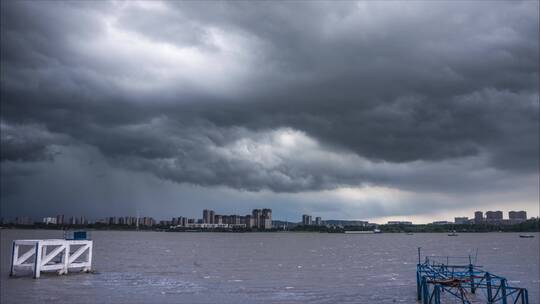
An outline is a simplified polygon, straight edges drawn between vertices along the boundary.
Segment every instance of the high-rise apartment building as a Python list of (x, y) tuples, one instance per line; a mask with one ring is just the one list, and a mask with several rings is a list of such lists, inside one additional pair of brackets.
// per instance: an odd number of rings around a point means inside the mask
[(509, 219), (519, 219), (526, 220), (527, 218), (526, 211), (509, 211)]
[(272, 210), (270, 209), (264, 209), (262, 210), (262, 214), (261, 227), (259, 228), (266, 229), (271, 229), (272, 227)]
[(474, 214), (474, 220), (475, 224), (480, 224), (484, 222), (483, 212), (481, 211), (476, 211)]
[(212, 210), (210, 210), (209, 213), (210, 222), (208, 223), (212, 224), (215, 224), (215, 212)]
[(252, 215), (246, 215), (244, 218), (244, 223), (246, 226), (246, 228), (251, 228), (255, 227), (255, 221)]
[(258, 228), (261, 226), (262, 214), (262, 210), (260, 209), (253, 209), (252, 212), (252, 217), (254, 222), (253, 226), (256, 228)]
[(143, 226), (145, 226), (150, 227), (155, 225), (155, 220), (151, 217), (144, 217), (140, 220), (140, 224)]
[(29, 217), (25, 216), (20, 216), (15, 218), (15, 223), (18, 225), (31, 225), (33, 224), (33, 220)]
[(272, 227), (272, 210), (270, 209), (253, 209), (251, 215), (246, 215), (244, 220), (247, 228), (267, 229), (271, 229)]
[(235, 225), (241, 225), (242, 223), (242, 217), (238, 215), (230, 215), (228, 218), (228, 224)]
[(501, 211), (487, 211), (486, 214), (486, 222), (491, 223), (501, 223), (503, 219), (503, 212)]
[(526, 221), (527, 220), (527, 216), (526, 211), (509, 211), (509, 220), (511, 224), (514, 224)]
[(204, 209), (203, 212), (203, 223), (210, 224), (213, 222), (214, 211), (208, 209)]
[(305, 225), (312, 225), (312, 217), (313, 216), (309, 215), (304, 214), (303, 216), (302, 214), (302, 224)]

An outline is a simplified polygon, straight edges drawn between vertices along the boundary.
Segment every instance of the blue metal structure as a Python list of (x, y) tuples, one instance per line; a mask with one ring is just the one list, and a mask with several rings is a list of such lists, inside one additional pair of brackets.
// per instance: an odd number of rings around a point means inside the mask
[(90, 234), (88, 231), (64, 231), (64, 239), (67, 240), (89, 240), (91, 239)]
[[(453, 299), (453, 304), (457, 299), (461, 304), (484, 303), (493, 304), (497, 303), (508, 304), (528, 304), (528, 291), (524, 288), (514, 287), (509, 285), (506, 278), (485, 271), (479, 266), (474, 265), (471, 257), (448, 257), (426, 256), (424, 262), (421, 262), (420, 247), (418, 250), (418, 260), (416, 276), (417, 284), (417, 300), (422, 302), (422, 304), (441, 304), (443, 299)], [(453, 260), (463, 260), (468, 258), (468, 263), (454, 263)]]

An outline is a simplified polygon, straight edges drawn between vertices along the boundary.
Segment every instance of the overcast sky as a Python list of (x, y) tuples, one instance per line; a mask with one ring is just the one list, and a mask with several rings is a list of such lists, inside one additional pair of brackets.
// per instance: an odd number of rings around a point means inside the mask
[(200, 217), (202, 208), (213, 208), (219, 213), (249, 213), (252, 208), (270, 207), (275, 218), (299, 221), (302, 212), (329, 219), (358, 219), (382, 222), (391, 219), (427, 222), (434, 220), (452, 220), (454, 216), (470, 216), (476, 210), (524, 210), (531, 216), (539, 215), (539, 1), (318, 2), (211, 2), (1, 1), (1, 209), (3, 217), (27, 216), (84, 215), (92, 218), (114, 215), (183, 216)]

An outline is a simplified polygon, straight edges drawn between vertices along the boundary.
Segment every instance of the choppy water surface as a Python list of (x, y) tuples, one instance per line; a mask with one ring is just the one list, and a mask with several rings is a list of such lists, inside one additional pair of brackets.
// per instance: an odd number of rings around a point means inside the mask
[(457, 237), (449, 237), (445, 234), (396, 234), (360, 235), (305, 233), (183, 233), (94, 231), (94, 274), (71, 274), (66, 276), (44, 275), (37, 281), (29, 277), (8, 278), (12, 239), (57, 238), (63, 236), (60, 231), (14, 230), (1, 230), (1, 303), (276, 303), (415, 303), (415, 267), (417, 259), (417, 247), (422, 246), (425, 254), (448, 255), (467, 255), (478, 248), (479, 256), (478, 262), (491, 272), (507, 277), (511, 285), (518, 285), (529, 289), (531, 303), (538, 303), (540, 282), (539, 267), (539, 233), (532, 239), (525, 239), (511, 233), (461, 234)]

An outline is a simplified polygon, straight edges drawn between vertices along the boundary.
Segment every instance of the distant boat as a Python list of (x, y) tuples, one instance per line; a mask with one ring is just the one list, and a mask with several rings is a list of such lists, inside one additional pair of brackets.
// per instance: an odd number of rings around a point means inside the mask
[(534, 235), (528, 234), (522, 234), (524, 235), (519, 235), (520, 238), (534, 238)]
[(458, 236), (458, 235), (454, 230), (453, 232), (448, 234), (448, 236)]
[(345, 234), (372, 234), (375, 232), (373, 231), (344, 231)]
[(413, 235), (413, 233), (409, 233), (411, 232), (407, 233), (405, 234), (407, 235)]
[(381, 230), (377, 229), (375, 229), (374, 228), (373, 233), (379, 234), (377, 233), (382, 233)]

